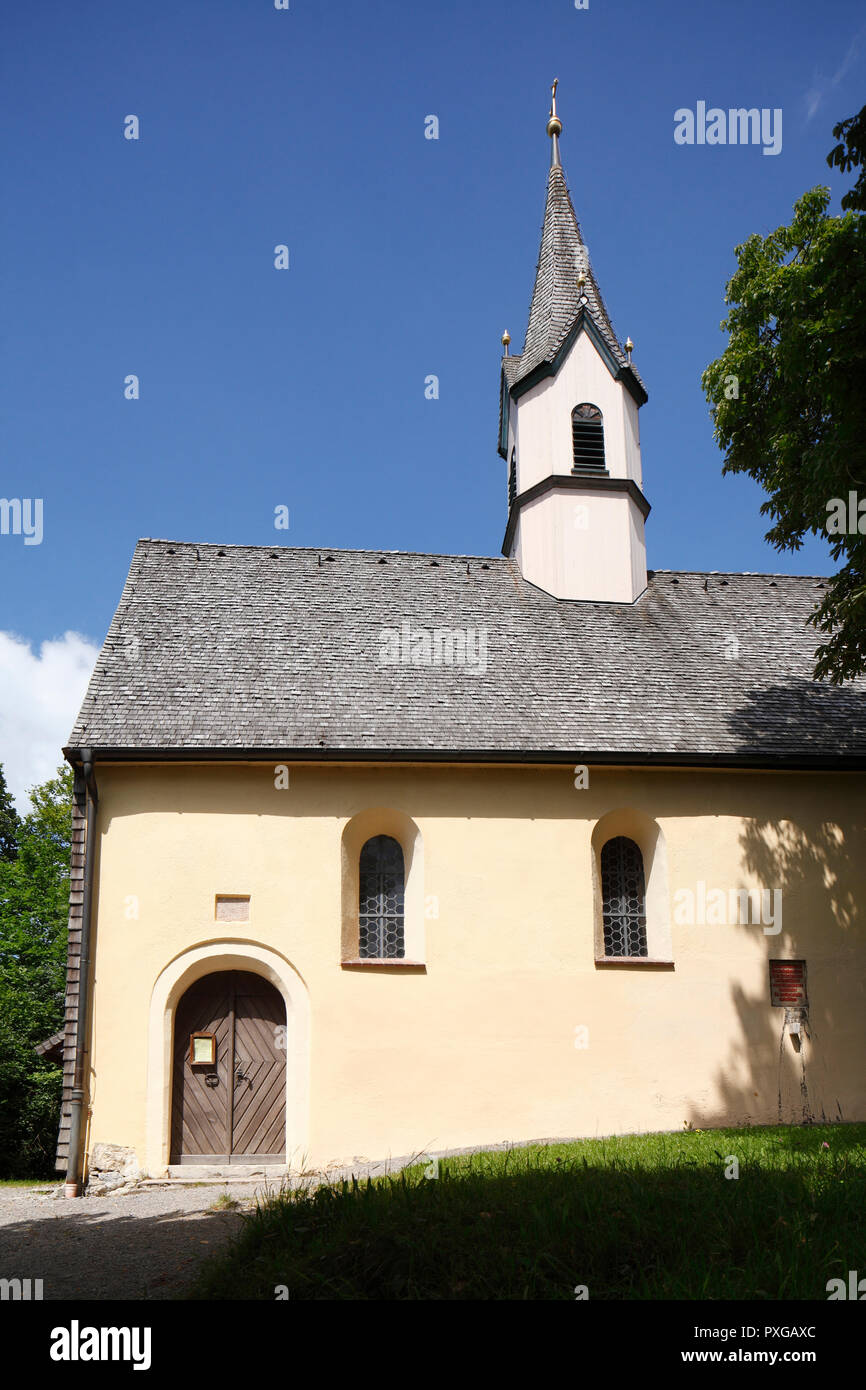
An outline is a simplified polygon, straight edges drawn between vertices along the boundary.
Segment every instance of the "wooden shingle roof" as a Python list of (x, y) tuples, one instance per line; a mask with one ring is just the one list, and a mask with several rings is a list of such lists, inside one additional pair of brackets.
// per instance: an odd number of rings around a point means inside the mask
[[(515, 563), (504, 558), (200, 544), (142, 539), (69, 744), (124, 756), (293, 752), (302, 757), (395, 757), (689, 763), (866, 766), (866, 680), (839, 689), (811, 679), (818, 634), (805, 621), (820, 597), (821, 579), (777, 575), (651, 572), (646, 590), (633, 605), (555, 599), (523, 580)], [(424, 664), (424, 635), (437, 629), (469, 633), (470, 664)]]

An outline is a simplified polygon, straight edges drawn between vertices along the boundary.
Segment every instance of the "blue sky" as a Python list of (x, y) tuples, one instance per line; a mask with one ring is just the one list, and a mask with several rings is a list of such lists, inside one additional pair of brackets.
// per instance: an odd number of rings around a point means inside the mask
[[(570, 0), (449, 0), (417, 6), (401, 0), (293, 0), (287, 12), (267, 0), (174, 0), (133, 6), (86, 0), (8, 9), (3, 22), (4, 208), (0, 238), (4, 330), (0, 496), (44, 499), (43, 544), (0, 535), (0, 656), (14, 667), (0, 711), (0, 761), (7, 761), (9, 740), (36, 737), (15, 720), (45, 676), (44, 657), (76, 632), (67, 707), (57, 695), (58, 746), (69, 728), (92, 645), (105, 636), (137, 537), (498, 554), (505, 526), (505, 465), (496, 453), (500, 334), (507, 327), (520, 350), (532, 287), (547, 180), (549, 83), (558, 76), (563, 165), (595, 270), (620, 339), (630, 335), (650, 399), (640, 414), (651, 567), (824, 573), (830, 565), (822, 543), (782, 556), (764, 543), (759, 490), (745, 479), (724, 478), (700, 384), (701, 370), (722, 348), (723, 293), (737, 242), (788, 221), (795, 197), (820, 181), (834, 188), (834, 208), (848, 182), (825, 166), (834, 124), (862, 106), (866, 25), (856, 0), (731, 0), (723, 6), (593, 0), (580, 12)], [(756, 146), (684, 147), (673, 143), (674, 110), (697, 104), (783, 109), (783, 148), (774, 158)], [(274, 532), (274, 507), (289, 507), (290, 530)], [(124, 378), (140, 377), (140, 400), (124, 400)], [(290, 269), (274, 269), (275, 245), (289, 246)], [(124, 140), (124, 117), (139, 117), (140, 139)], [(439, 376), (440, 399), (425, 400), (425, 376)], [(439, 140), (423, 138), (427, 115), (439, 117)]]

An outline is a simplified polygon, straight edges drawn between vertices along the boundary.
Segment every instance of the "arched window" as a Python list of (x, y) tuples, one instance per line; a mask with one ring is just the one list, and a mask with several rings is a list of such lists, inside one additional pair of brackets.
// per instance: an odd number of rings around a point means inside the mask
[(360, 852), (359, 871), (359, 956), (363, 958), (386, 959), (403, 958), (405, 954), (404, 935), (404, 900), (405, 878), (403, 851), (396, 839), (385, 835), (378, 835), (366, 841)]
[(511, 456), (509, 468), (508, 493), (509, 508), (516, 499), (517, 491), (516, 460), (516, 450), (513, 448), (511, 452)]
[(573, 473), (605, 472), (605, 461), (603, 423), (602, 414), (596, 406), (589, 403), (584, 403), (575, 407), (572, 413)]
[(623, 836), (618, 836), (607, 841), (601, 849), (602, 912), (605, 956), (618, 957), (647, 957), (646, 897), (643, 859), (638, 845), (632, 840)]

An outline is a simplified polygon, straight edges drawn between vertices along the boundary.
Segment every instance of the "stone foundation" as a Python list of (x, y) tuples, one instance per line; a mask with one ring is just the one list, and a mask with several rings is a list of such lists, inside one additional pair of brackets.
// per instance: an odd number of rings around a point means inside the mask
[(91, 1196), (113, 1195), (134, 1190), (147, 1175), (140, 1169), (134, 1149), (109, 1143), (97, 1142), (91, 1149), (88, 1160), (86, 1192)]

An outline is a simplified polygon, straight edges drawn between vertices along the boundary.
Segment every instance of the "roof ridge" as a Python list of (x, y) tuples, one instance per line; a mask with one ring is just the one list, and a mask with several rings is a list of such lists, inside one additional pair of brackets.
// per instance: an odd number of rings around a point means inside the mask
[(649, 577), (659, 574), (667, 574), (685, 576), (693, 576), (697, 578), (716, 577), (735, 578), (754, 577), (779, 578), (796, 580), (803, 579), (815, 579), (825, 581), (832, 576), (818, 574), (794, 575), (783, 572), (765, 571), (703, 571), (666, 569), (659, 567), (651, 567), (648, 571)]
[[(169, 537), (139, 537), (137, 546), (150, 544), (184, 546), (193, 549), (215, 549), (243, 551), (271, 551), (275, 549), (298, 553), (321, 554), (388, 556), (464, 560), (478, 560), (506, 567), (513, 562), (505, 556), (471, 552), (416, 551), (368, 547), (290, 546), (273, 543), (252, 543), (192, 541)], [(699, 578), (714, 577), (740, 578), (751, 577), (827, 580), (832, 577), (825, 574), (792, 575), (781, 571), (744, 571), (732, 570), (710, 571), (666, 568), (659, 566), (651, 566), (647, 576), (664, 575), (694, 576)], [(133, 578), (130, 572), (127, 582)]]
[(316, 554), (367, 555), (379, 556), (384, 555), (445, 559), (495, 561), (502, 566), (512, 562), (505, 556), (480, 553), (458, 553), (434, 551), (416, 551), (367, 547), (338, 547), (326, 545), (302, 546), (289, 546), (278, 543), (248, 543), (201, 541), (191, 541), (168, 537), (140, 537), (136, 543), (136, 547), (147, 544), (181, 546), (197, 549), (207, 549), (269, 551), (278, 550)]

